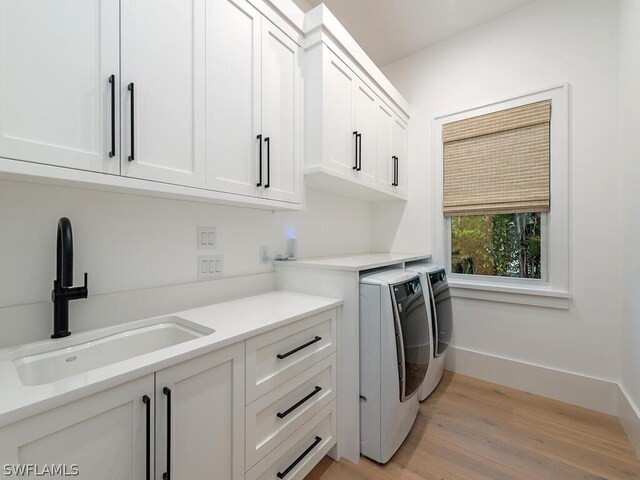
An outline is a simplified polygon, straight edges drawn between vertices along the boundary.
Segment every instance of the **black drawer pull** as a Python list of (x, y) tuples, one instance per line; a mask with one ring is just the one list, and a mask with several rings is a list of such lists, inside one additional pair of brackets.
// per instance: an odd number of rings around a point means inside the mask
[(277, 478), (282, 479), (306, 457), (322, 440), (322, 437), (316, 436), (314, 441), (312, 445), (305, 450), (293, 463), (282, 472), (277, 472)]
[(285, 417), (295, 410), (322, 390), (320, 386), (316, 386), (313, 392), (309, 394), (292, 406), (283, 412), (278, 412), (277, 417), (281, 419)]
[(317, 335), (314, 339), (286, 353), (282, 354), (278, 354), (277, 357), (279, 359), (283, 359), (309, 346), (323, 339)]
[(142, 398), (143, 403), (146, 405), (146, 476), (146, 480), (151, 480), (150, 468), (151, 454), (151, 432), (150, 428), (151, 420), (150, 412), (151, 414), (150, 397), (145, 394)]

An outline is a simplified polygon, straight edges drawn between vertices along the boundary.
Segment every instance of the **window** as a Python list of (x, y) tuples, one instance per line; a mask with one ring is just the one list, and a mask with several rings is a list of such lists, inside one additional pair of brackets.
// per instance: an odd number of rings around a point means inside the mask
[(546, 100), (443, 124), (444, 161), (444, 215), (451, 217), (451, 272), (463, 274), (542, 279), (541, 215), (550, 209), (549, 181), (551, 101)]
[(433, 261), (447, 266), (453, 296), (564, 308), (568, 308), (570, 295), (569, 290), (569, 200), (568, 85), (564, 84), (537, 92), (435, 118), (434, 122), (435, 238)]
[(542, 212), (528, 213), (498, 214), (466, 216), (456, 216), (451, 218), (451, 273), (536, 279), (543, 279), (541, 241), (542, 243)]

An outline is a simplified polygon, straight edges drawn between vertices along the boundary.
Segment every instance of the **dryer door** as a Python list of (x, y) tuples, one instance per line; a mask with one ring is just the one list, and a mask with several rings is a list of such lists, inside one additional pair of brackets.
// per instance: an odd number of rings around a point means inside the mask
[(403, 402), (418, 391), (425, 377), (430, 357), (430, 343), (428, 325), (427, 307), (419, 278), (418, 275), (411, 280), (391, 286), (391, 292), (394, 305), (394, 313), (396, 328), (400, 383), (400, 400)]

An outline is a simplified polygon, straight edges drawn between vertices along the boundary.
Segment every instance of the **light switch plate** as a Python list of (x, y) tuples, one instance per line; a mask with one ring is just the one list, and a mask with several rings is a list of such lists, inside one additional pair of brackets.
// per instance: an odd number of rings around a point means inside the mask
[(223, 276), (223, 255), (200, 255), (198, 258), (198, 280), (204, 280), (211, 279)]
[(216, 249), (217, 245), (217, 234), (216, 227), (197, 227), (197, 241), (198, 249)]
[(259, 248), (259, 263), (262, 264), (267, 264), (271, 262), (271, 258), (269, 256), (269, 250), (268, 246), (262, 244)]

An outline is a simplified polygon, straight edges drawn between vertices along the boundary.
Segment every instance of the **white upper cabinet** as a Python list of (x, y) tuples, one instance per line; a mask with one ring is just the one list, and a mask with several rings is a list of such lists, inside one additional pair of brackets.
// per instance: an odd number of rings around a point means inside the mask
[(205, 0), (122, 0), (122, 148), (122, 175), (188, 186), (205, 186)]
[(263, 148), (262, 166), (264, 195), (268, 199), (297, 203), (301, 201), (301, 158), (302, 154), (301, 143), (301, 58), (299, 46), (274, 25), (265, 19), (263, 23), (262, 48), (262, 132)]
[(113, 174), (119, 174), (119, 157), (118, 100), (120, 79), (119, 72), (119, 0), (0, 0), (0, 157)]
[(394, 172), (395, 168), (395, 154), (393, 153), (392, 136), (394, 116), (391, 110), (386, 104), (379, 102), (376, 106), (375, 122), (376, 124), (376, 147), (377, 171), (378, 187), (390, 190), (395, 182)]
[(262, 15), (245, 0), (206, 0), (206, 128), (207, 188), (251, 196), (259, 196), (261, 191), (259, 185), (259, 155), (262, 107), (261, 102), (261, 37)]
[(206, 152), (207, 188), (243, 195), (290, 203), (300, 203), (301, 197), (302, 132), (301, 125), (301, 51), (298, 45), (244, 0), (207, 0), (207, 56), (206, 95), (207, 101)]
[[(316, 89), (308, 91), (307, 108), (312, 108), (316, 103), (320, 103), (320, 109), (324, 110), (308, 120), (312, 122), (324, 119), (321, 126), (316, 127), (325, 129), (323, 145), (321, 149), (307, 150), (307, 155), (318, 155), (322, 152), (328, 168), (344, 175), (351, 176), (357, 166), (356, 133), (353, 128), (354, 105), (353, 94), (356, 83), (355, 74), (350, 70), (336, 56), (326, 55), (323, 60), (323, 71), (317, 74), (324, 75), (324, 84), (321, 97)], [(323, 96), (327, 101), (322, 102)], [(309, 128), (313, 128), (310, 124)]]
[(394, 118), (392, 126), (392, 150), (395, 162), (395, 175), (391, 177), (394, 178), (394, 191), (406, 196), (408, 179), (407, 172), (407, 126), (403, 121), (398, 118)]
[(375, 118), (378, 100), (372, 90), (367, 87), (363, 82), (359, 81), (355, 85), (355, 90), (354, 94), (355, 106), (354, 131), (357, 131), (358, 149), (358, 165), (356, 169), (357, 174), (362, 177), (361, 182), (371, 185), (376, 185), (376, 166), (375, 149), (376, 145), (375, 138)]
[[(349, 196), (369, 200), (406, 199), (406, 189), (395, 187), (397, 164), (394, 151), (394, 122), (406, 127), (405, 120), (389, 105), (393, 103), (349, 59), (337, 54), (321, 41), (308, 48), (305, 54), (305, 180), (307, 185)], [(406, 175), (406, 150), (402, 149), (401, 175)], [(407, 136), (395, 134), (399, 146)]]

